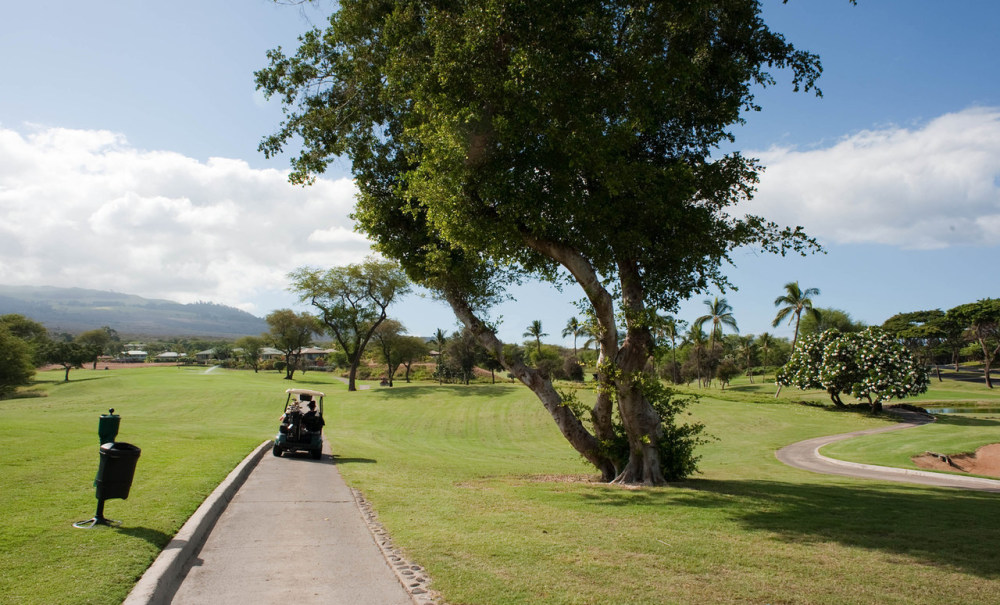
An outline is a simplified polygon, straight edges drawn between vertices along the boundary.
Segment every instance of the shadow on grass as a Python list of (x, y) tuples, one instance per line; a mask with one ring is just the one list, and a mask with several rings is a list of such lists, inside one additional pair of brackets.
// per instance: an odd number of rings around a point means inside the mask
[(938, 424), (961, 426), (986, 427), (993, 426), (1000, 426), (1000, 420), (989, 418), (979, 418), (967, 416), (946, 414), (939, 414), (936, 416)]
[(119, 533), (133, 537), (143, 539), (159, 549), (163, 549), (171, 540), (171, 536), (161, 531), (142, 527), (120, 527), (115, 529)]
[(344, 464), (376, 464), (378, 460), (366, 458), (356, 458), (342, 457), (335, 454), (332, 457), (333, 463), (337, 465)]
[(391, 387), (380, 388), (380, 394), (387, 400), (398, 400), (415, 399), (433, 394), (445, 398), (453, 398), (470, 397), (479, 399), (485, 397), (497, 397), (509, 395), (511, 385), (487, 385), (478, 384), (474, 385), (428, 385), (408, 386), (401, 388)]
[(666, 514), (678, 507), (715, 509), (750, 530), (771, 532), (778, 540), (793, 543), (835, 542), (848, 546), (908, 556), (930, 565), (957, 569), (988, 579), (1000, 579), (1000, 552), (994, 546), (1000, 542), (1000, 499), (997, 494), (953, 489), (891, 488), (873, 484), (856, 486), (801, 484), (757, 480), (737, 481), (691, 480), (673, 488), (631, 491), (609, 489), (584, 493), (584, 498), (600, 506), (656, 506)]

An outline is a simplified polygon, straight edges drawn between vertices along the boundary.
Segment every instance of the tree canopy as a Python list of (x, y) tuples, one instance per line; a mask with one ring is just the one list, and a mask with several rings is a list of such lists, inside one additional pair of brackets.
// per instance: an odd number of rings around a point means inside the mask
[(356, 372), (365, 349), (374, 332), (387, 317), (387, 308), (409, 290), (409, 281), (395, 262), (370, 258), (361, 263), (332, 268), (325, 271), (307, 268), (301, 268), (289, 275), (292, 281), (291, 289), (299, 295), (301, 301), (311, 303), (319, 312), (319, 319), (340, 346), (350, 362), (348, 391), (356, 391)]
[(312, 344), (313, 335), (322, 332), (322, 327), (313, 315), (306, 313), (297, 313), (290, 309), (280, 309), (272, 312), (265, 319), (269, 326), (269, 332), (263, 336), (268, 342), (283, 353), (285, 357), (285, 365), (286, 379), (291, 380), (298, 365), (302, 349)]
[[(685, 464), (662, 463), (662, 456), (685, 448), (659, 447), (672, 432), (653, 398), (670, 396), (649, 387), (640, 374), (654, 347), (648, 324), (657, 309), (670, 311), (693, 293), (728, 285), (722, 267), (736, 247), (753, 246), (771, 252), (802, 251), (816, 246), (799, 228), (782, 228), (759, 217), (731, 212), (733, 206), (751, 196), (760, 166), (742, 154), (718, 152), (746, 111), (756, 109), (755, 90), (775, 83), (773, 71), (788, 70), (795, 89), (811, 90), (821, 70), (817, 56), (798, 50), (764, 24), (755, 0), (683, 0), (648, 2), (469, 2), (457, 4), (403, 1), (376, 3), (344, 0), (326, 27), (305, 33), (295, 56), (270, 51), (270, 66), (257, 73), (258, 87), (284, 102), (288, 119), (260, 147), (268, 155), (300, 137), (303, 151), (293, 161), (292, 181), (304, 184), (343, 154), (351, 160), (359, 191), (355, 217), (381, 253), (399, 261), (410, 277), (444, 297), (483, 346), (536, 393), (568, 440), (606, 476), (625, 482), (661, 483), (664, 468), (688, 468)], [(486, 314), (506, 284), (528, 275), (554, 281), (573, 280), (584, 292), (599, 331), (602, 393), (591, 413), (594, 435), (572, 415), (544, 376), (505, 355)], [(600, 443), (612, 438), (611, 407), (615, 403), (623, 419), (628, 442), (625, 460), (607, 455)], [(625, 338), (619, 343), (616, 314), (625, 318)]]
[(894, 398), (899, 399), (925, 392), (928, 387), (928, 377), (925, 369), (893, 335), (873, 326), (860, 332), (844, 334), (833, 328), (822, 333), (803, 336), (788, 363), (779, 370), (776, 380), (779, 384), (804, 389), (824, 388), (837, 406), (844, 406), (839, 396), (844, 393), (865, 399), (874, 411), (880, 411), (884, 402)]

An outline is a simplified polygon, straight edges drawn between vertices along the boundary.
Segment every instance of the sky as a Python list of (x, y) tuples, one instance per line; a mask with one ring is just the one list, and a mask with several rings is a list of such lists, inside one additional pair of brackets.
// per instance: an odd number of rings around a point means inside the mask
[[(253, 72), (267, 65), (266, 50), (279, 46), (293, 52), (299, 33), (322, 23), (334, 4), (325, 0), (298, 7), (264, 0), (115, 1), (92, 3), (51, 0), (6, 5), (0, 34), (0, 285), (75, 286), (187, 302), (208, 301), (235, 306), (262, 317), (279, 307), (307, 310), (288, 289), (287, 273), (304, 266), (324, 268), (358, 262), (371, 251), (350, 220), (354, 190), (348, 161), (338, 161), (313, 186), (303, 188), (287, 183), (289, 154), (268, 159), (256, 150), (260, 139), (278, 129), (282, 108), (255, 91)], [(823, 245), (825, 254), (777, 257), (737, 249), (725, 271), (736, 289), (695, 295), (673, 314), (690, 322), (707, 311), (704, 300), (723, 295), (729, 302), (742, 334), (770, 333), (791, 338), (792, 325), (770, 326), (776, 312), (773, 302), (788, 281), (820, 289), (815, 305), (847, 311), (853, 319), (876, 326), (895, 313), (952, 306), (1000, 294), (996, 272), (1000, 241), (1000, 77), (1000, 4), (994, 0), (966, 0), (945, 4), (930, 0), (817, 0), (763, 1), (765, 21), (799, 48), (817, 53), (823, 62), (822, 96), (793, 92), (788, 74), (777, 73), (777, 83), (757, 95), (762, 111), (749, 114), (732, 147), (765, 165), (755, 198), (744, 209), (785, 225), (800, 225)], [(561, 333), (581, 294), (570, 287), (559, 293), (543, 283), (512, 288), (513, 300), (494, 311), (503, 340), (518, 342), (532, 320), (541, 319), (547, 342), (572, 345)], [(458, 328), (449, 307), (417, 292), (389, 309), (413, 335)]]

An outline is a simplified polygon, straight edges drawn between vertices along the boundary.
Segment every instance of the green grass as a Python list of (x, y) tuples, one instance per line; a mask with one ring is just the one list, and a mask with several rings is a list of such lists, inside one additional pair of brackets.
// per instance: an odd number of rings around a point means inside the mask
[[(818, 475), (785, 467), (774, 458), (774, 449), (801, 439), (886, 424), (887, 420), (789, 403), (812, 395), (786, 389), (779, 400), (756, 388), (706, 389), (691, 413), (718, 439), (700, 449), (702, 473), (690, 481), (664, 488), (632, 490), (580, 481), (593, 475), (560, 436), (543, 408), (526, 389), (512, 385), (442, 386), (426, 383), (347, 393), (339, 383), (320, 386), (330, 392), (327, 429), (342, 475), (369, 498), (397, 545), (426, 569), (448, 602), (492, 604), (539, 603), (993, 603), (1000, 588), (1000, 500), (997, 495), (854, 480)], [(45, 383), (50, 397), (0, 402), (0, 431), (5, 472), (0, 482), (0, 603), (118, 603), (157, 552), (198, 503), (247, 452), (273, 433), (286, 383), (274, 374), (222, 373), (204, 375), (157, 369), (74, 373), (71, 384)], [(131, 497), (108, 502), (107, 516), (126, 520), (121, 529), (75, 530), (70, 522), (91, 516), (95, 502), (91, 484), (97, 463), (96, 416), (112, 405), (123, 414), (120, 438), (144, 448)], [(331, 380), (311, 372), (303, 382)]]
[[(286, 384), (275, 374), (212, 372), (172, 367), (113, 371), (72, 371), (70, 383), (62, 382), (63, 372), (41, 373), (36, 389), (49, 395), (0, 401), (0, 519), (0, 603), (118, 603), (188, 517), (238, 462), (276, 430)], [(142, 449), (129, 499), (106, 501), (105, 517), (124, 521), (121, 528), (74, 529), (71, 523), (93, 517), (97, 504), (93, 482), (99, 459), (97, 417), (113, 406), (122, 417), (118, 440), (133, 443)], [(329, 388), (344, 390), (339, 383)]]

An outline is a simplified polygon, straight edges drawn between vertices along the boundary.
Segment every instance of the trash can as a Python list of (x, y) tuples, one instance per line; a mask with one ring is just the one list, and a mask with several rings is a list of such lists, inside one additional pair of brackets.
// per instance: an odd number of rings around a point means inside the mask
[(96, 498), (101, 501), (114, 498), (127, 499), (133, 479), (136, 465), (141, 452), (140, 448), (132, 444), (121, 442), (111, 442), (100, 445), (100, 460), (98, 472), (95, 482), (96, 488)]

